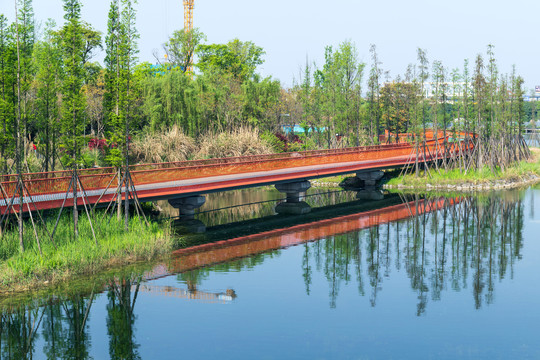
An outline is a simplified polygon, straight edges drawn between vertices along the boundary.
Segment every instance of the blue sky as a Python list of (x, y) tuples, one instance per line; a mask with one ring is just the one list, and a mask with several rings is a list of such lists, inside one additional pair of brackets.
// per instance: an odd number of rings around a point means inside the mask
[[(206, 34), (209, 43), (222, 43), (235, 38), (252, 41), (266, 50), (265, 62), (259, 70), (265, 75), (270, 75), (280, 80), (287, 86), (292, 84), (293, 78), (298, 78), (306, 60), (322, 65), (325, 45), (336, 45), (345, 40), (350, 40), (357, 45), (360, 60), (369, 64), (369, 46), (376, 43), (383, 69), (389, 70), (392, 77), (403, 74), (407, 65), (416, 62), (416, 48), (426, 48), (430, 61), (439, 60), (449, 68), (462, 67), (464, 58), (469, 58), (472, 63), (478, 52), (485, 53), (488, 44), (493, 43), (501, 72), (510, 72), (513, 63), (525, 80), (528, 89), (540, 84), (540, 51), (536, 37), (539, 28), (540, 2), (532, 0), (517, 2), (506, 1), (464, 0), (445, 1), (409, 0), (366, 1), (344, 0), (323, 1), (319, 0), (274, 0), (270, 1), (244, 0), (195, 0), (195, 25)], [(139, 0), (137, 25), (140, 35), (140, 60), (154, 62), (153, 54), (173, 31), (183, 27), (183, 11), (182, 0)], [(83, 19), (105, 34), (109, 0), (83, 0)], [(53, 18), (61, 25), (63, 12), (61, 0), (33, 0), (36, 19), (44, 23), (47, 18)], [(1, 0), (0, 12), (13, 19), (14, 8), (13, 0)], [(102, 56), (98, 55), (95, 60), (101, 60)]]

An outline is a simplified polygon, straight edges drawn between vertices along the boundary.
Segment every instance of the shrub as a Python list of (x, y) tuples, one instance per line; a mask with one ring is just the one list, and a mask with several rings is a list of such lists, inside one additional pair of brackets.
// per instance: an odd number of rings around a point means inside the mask
[(275, 134), (269, 132), (265, 132), (265, 133), (261, 135), (261, 139), (267, 143), (270, 146), (274, 152), (278, 153), (285, 152), (286, 144), (286, 137), (285, 140)]
[(82, 165), (87, 168), (102, 166), (106, 165), (103, 160), (104, 153), (97, 148), (98, 147), (92, 148), (83, 148), (81, 151), (81, 155)]
[(259, 134), (257, 129), (251, 129), (246, 127), (242, 127), (232, 131), (215, 134), (210, 133), (203, 137), (199, 150), (195, 157), (199, 159), (226, 157), (267, 154), (273, 153), (272, 148)]
[(265, 133), (262, 137), (272, 147), (275, 152), (291, 152), (302, 151), (308, 149), (304, 143), (305, 139), (305, 135), (300, 135), (292, 134), (288, 136), (279, 132), (273, 134), (269, 133)]

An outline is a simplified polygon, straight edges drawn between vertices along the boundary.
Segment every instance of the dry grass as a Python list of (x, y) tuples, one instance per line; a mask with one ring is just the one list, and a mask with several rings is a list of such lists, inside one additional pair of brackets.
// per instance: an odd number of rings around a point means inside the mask
[(217, 134), (208, 134), (203, 137), (199, 150), (195, 156), (198, 159), (229, 157), (268, 154), (273, 153), (271, 146), (268, 145), (266, 141), (262, 140), (257, 129), (242, 127), (229, 132), (224, 132)]
[(190, 159), (196, 150), (195, 141), (190, 137), (186, 135), (175, 125), (166, 132), (151, 134), (148, 133), (141, 137), (134, 140), (131, 145), (131, 149), (132, 153), (135, 157), (137, 162), (149, 163), (164, 162), (169, 162), (184, 161)]

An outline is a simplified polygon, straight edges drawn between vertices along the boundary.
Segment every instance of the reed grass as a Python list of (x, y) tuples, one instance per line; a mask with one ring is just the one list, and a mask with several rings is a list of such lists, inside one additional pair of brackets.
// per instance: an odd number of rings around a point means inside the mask
[[(71, 214), (65, 214), (60, 220), (54, 239), (54, 246), (42, 224), (36, 227), (43, 252), (40, 256), (31, 221), (25, 221), (24, 232), (25, 252), (19, 249), (18, 228), (15, 226), (4, 233), (0, 241), (0, 293), (33, 289), (81, 275), (93, 274), (116, 265), (128, 264), (140, 260), (147, 260), (171, 251), (174, 245), (170, 231), (170, 227), (151, 222), (148, 227), (135, 216), (130, 219), (129, 232), (125, 232), (123, 222), (118, 222), (115, 218), (102, 220), (98, 213), (93, 223), (96, 232), (97, 246), (94, 240), (88, 219), (82, 215), (79, 220), (79, 236), (74, 238)], [(51, 216), (45, 223), (51, 233), (55, 219)]]
[(190, 137), (184, 134), (182, 130), (178, 128), (175, 124), (174, 126), (163, 132), (153, 133), (147, 133), (143, 136), (134, 139), (130, 146), (130, 150), (137, 162), (148, 163), (185, 161), (191, 158), (196, 151), (195, 141)]
[(245, 127), (241, 127), (228, 132), (223, 132), (216, 134), (209, 133), (203, 137), (196, 154), (195, 158), (200, 159), (229, 157), (268, 154), (274, 153), (272, 148), (266, 141), (262, 139), (257, 129)]

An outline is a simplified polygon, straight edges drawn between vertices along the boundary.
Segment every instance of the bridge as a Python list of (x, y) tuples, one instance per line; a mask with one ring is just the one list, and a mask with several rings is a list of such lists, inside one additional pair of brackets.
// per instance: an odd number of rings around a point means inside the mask
[[(224, 158), (167, 163), (132, 165), (130, 171), (137, 197), (142, 201), (150, 201), (168, 199), (172, 205), (180, 210), (180, 214), (188, 217), (193, 215), (195, 209), (201, 206), (204, 202), (203, 194), (240, 188), (276, 184), (277, 189), (287, 194), (287, 203), (299, 203), (298, 195), (309, 188), (309, 180), (323, 177), (356, 172), (358, 177), (370, 186), (383, 175), (380, 170), (401, 167), (414, 164), (417, 158), (414, 146), (406, 142), (393, 144), (336, 149)], [(45, 210), (74, 205), (74, 195), (68, 191), (72, 177), (72, 170), (23, 174), (23, 180), (26, 190), (23, 196), (23, 211)], [(114, 167), (77, 170), (85, 196), (77, 196), (77, 205), (110, 203), (117, 195), (118, 172)], [(438, 138), (429, 133), (427, 138), (437, 138), (429, 141), (419, 151), (418, 158), (420, 162), (431, 162), (451, 156), (460, 151), (466, 151), (465, 147), (471, 147), (470, 143), (452, 141), (445, 149), (443, 145), (444, 140), (440, 131)], [(17, 175), (2, 175), (0, 179), (0, 214), (18, 212), (21, 201), (17, 194)], [(126, 189), (122, 188), (120, 194), (123, 200), (126, 196)], [(285, 205), (283, 212), (289, 211)]]

